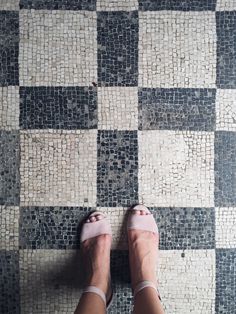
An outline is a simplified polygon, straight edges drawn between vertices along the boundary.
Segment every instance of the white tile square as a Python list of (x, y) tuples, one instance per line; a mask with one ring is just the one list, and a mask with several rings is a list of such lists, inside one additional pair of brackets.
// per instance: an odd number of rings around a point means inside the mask
[(169, 11), (148, 11), (146, 12), (139, 12), (139, 86), (146, 87), (158, 87), (169, 88), (173, 87), (198, 88), (210, 88), (215, 87), (216, 75), (216, 25), (214, 12), (191, 12)]
[(97, 130), (73, 131), (57, 131), (53, 130), (37, 131), (33, 130), (31, 131), (21, 131), (21, 164), (20, 168), (21, 182), (21, 194), (20, 196), (21, 206), (26, 206), (30, 205), (41, 206), (96, 206), (96, 196), (97, 190), (96, 186), (97, 156), (97, 147), (96, 142)]
[(160, 262), (158, 274), (158, 277), (160, 285), (160, 291), (166, 314), (197, 314), (201, 313), (208, 314), (215, 314), (215, 250), (189, 250), (185, 251), (185, 257), (181, 256), (182, 252), (177, 250), (168, 250), (166, 251), (160, 251)]
[(18, 242), (19, 234), (19, 207), (15, 206), (6, 206), (2, 205), (4, 206), (0, 206), (0, 250), (18, 250), (19, 246), (19, 240)]
[(97, 0), (97, 11), (129, 11), (138, 10), (139, 5), (138, 4), (138, 0), (128, 0), (130, 1), (124, 0)]
[(216, 10), (219, 11), (232, 11), (236, 10), (236, 1), (234, 0), (217, 0)]
[(0, 3), (0, 10), (11, 10), (11, 11), (15, 10), (15, 11), (19, 10), (19, 0), (1, 0)]
[(0, 87), (0, 129), (9, 130), (14, 130), (19, 129), (19, 87), (15, 86), (10, 86), (6, 87)]
[(236, 208), (230, 207), (224, 208), (216, 208), (215, 211), (215, 227), (216, 247), (219, 248), (236, 248)]
[(226, 90), (222, 89), (218, 89), (216, 93), (216, 130), (235, 131), (236, 131), (236, 90), (230, 89)]
[(20, 85), (27, 86), (91, 86), (92, 82), (97, 82), (97, 21), (96, 12), (90, 11), (36, 10), (20, 10), (20, 48), (19, 61)]
[(127, 234), (127, 208), (119, 207), (98, 207), (97, 210), (103, 212), (106, 216), (110, 222), (112, 231), (112, 249), (120, 250), (124, 250), (128, 249)]
[(214, 206), (214, 132), (174, 131), (151, 130), (147, 131), (138, 132), (139, 150), (139, 201), (149, 206), (200, 207), (210, 207)]
[(104, 130), (133, 130), (138, 129), (138, 87), (98, 87), (98, 128)]
[(20, 250), (19, 264), (20, 268), (20, 300), (21, 312), (24, 313), (46, 314), (57, 313), (63, 314), (74, 313), (76, 307), (78, 303), (81, 292), (78, 288), (77, 276), (77, 272), (80, 268), (79, 262), (77, 265), (77, 269), (75, 268), (76, 262), (76, 252), (69, 250)]

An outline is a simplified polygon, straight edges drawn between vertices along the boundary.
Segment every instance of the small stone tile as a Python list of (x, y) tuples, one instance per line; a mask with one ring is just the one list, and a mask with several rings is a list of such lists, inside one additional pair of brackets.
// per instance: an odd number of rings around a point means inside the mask
[(139, 139), (139, 202), (146, 204), (148, 206), (164, 206), (183, 207), (214, 207), (214, 133), (210, 132), (200, 132), (186, 131), (182, 132), (174, 131), (154, 131), (152, 130), (139, 132), (138, 141)]
[(217, 249), (216, 252), (216, 301), (215, 314), (222, 314), (235, 313), (236, 286), (236, 249)]
[(215, 89), (161, 89), (139, 88), (139, 129), (144, 130), (160, 129), (161, 130), (179, 130), (202, 131), (213, 131), (215, 128), (215, 96), (216, 92)]
[(236, 133), (234, 132), (219, 131), (215, 133), (215, 194), (215, 205), (219, 207), (225, 207), (232, 206), (236, 205)]
[(21, 177), (21, 206), (96, 206), (96, 173), (97, 157), (96, 140), (97, 130), (73, 131), (56, 131), (52, 130), (42, 131), (21, 131), (21, 165), (20, 169)]
[(139, 12), (139, 87), (145, 87), (178, 88), (182, 87), (187, 88), (214, 88), (216, 79), (216, 36), (215, 13), (207, 11), (205, 12), (187, 12), (167, 11), (157, 12), (148, 11), (144, 12)]
[(69, 11), (57, 10), (53, 11), (45, 10), (20, 10), (20, 52), (19, 56), (20, 72), (20, 86), (92, 86), (92, 82), (96, 83), (97, 77), (97, 19), (96, 12), (84, 11)]
[(79, 247), (79, 225), (82, 221), (94, 208), (66, 207), (21, 207), (20, 210), (19, 235), (20, 249), (75, 249)]
[(173, 250), (198, 249), (214, 249), (215, 245), (215, 213), (214, 208), (181, 208), (175, 207), (177, 208), (149, 208), (153, 214), (159, 229), (160, 237), (160, 250)]
[[(3, 10), (5, 11), (0, 11), (0, 86), (19, 85), (18, 53), (19, 55), (19, 13), (15, 11), (7, 11)], [(5, 2), (2, 4), (5, 5)]]
[(186, 11), (204, 11), (209, 10), (214, 11), (216, 6), (216, 1), (218, 0), (190, 0), (192, 1), (186, 0), (157, 0), (159, 1), (153, 0), (139, 0), (139, 9), (143, 11), (150, 11), (165, 10)]
[(122, 0), (118, 0), (120, 1), (114, 0), (97, 0), (97, 11), (129, 11), (138, 10), (138, 0), (128, 0), (130, 1)]
[(0, 292), (1, 290), (0, 297), (0, 313), (5, 314), (11, 313), (12, 314), (20, 314), (20, 309), (19, 302), (20, 304), (19, 293), (19, 255), (17, 251), (10, 251), (0, 250)]
[(138, 130), (138, 87), (99, 87), (98, 90), (98, 128), (108, 130)]
[(227, 89), (236, 88), (236, 11), (228, 11), (224, 12), (216, 12), (216, 20), (217, 42), (217, 74), (216, 81), (217, 87)]
[(96, 10), (96, 0), (52, 0), (54, 1), (48, 0), (20, 0), (20, 8), (22, 9), (49, 10), (90, 10), (88, 11)]
[(19, 88), (16, 86), (10, 86), (6, 87), (0, 87), (0, 129), (9, 130), (15, 130), (19, 129)]
[(216, 217), (215, 221), (216, 237), (216, 247), (219, 248), (236, 248), (236, 208), (230, 207), (225, 207), (221, 208), (216, 208)]
[(221, 89), (218, 89), (216, 95), (216, 130), (235, 131), (236, 131), (236, 90), (230, 89), (225, 90)]
[(20, 161), (19, 133), (16, 131), (10, 131), (0, 130), (0, 171), (1, 175), (0, 180), (0, 205), (19, 205), (20, 181), (19, 169)]
[(19, 0), (1, 0), (0, 5), (0, 10), (11, 10), (9, 11), (17, 10), (15, 11), (19, 10)]
[(217, 4), (216, 9), (218, 11), (235, 11), (236, 9), (236, 4), (235, 0), (217, 0)]
[(19, 233), (19, 227), (18, 229), (19, 222), (19, 207), (13, 206), (0, 206), (0, 250), (18, 250), (19, 246), (18, 241)]
[(92, 87), (20, 87), (20, 124), (21, 128), (26, 129), (91, 129), (97, 127), (97, 93), (96, 88)]
[(183, 313), (190, 313), (197, 314), (201, 313), (208, 314), (213, 314), (215, 306), (215, 250), (188, 250), (183, 253), (174, 250), (172, 251), (160, 251), (160, 259), (158, 275), (160, 292), (165, 311), (165, 313), (172, 313), (176, 314)]
[(21, 275), (20, 280), (21, 308), (21, 313), (49, 314), (54, 313), (67, 314), (72, 312), (73, 314), (79, 300), (80, 295), (78, 275), (81, 265), (77, 257), (76, 251), (68, 250), (51, 250), (20, 250), (20, 271)]
[(98, 12), (97, 20), (98, 30), (98, 80), (99, 86), (138, 86), (138, 27), (139, 23), (137, 11), (131, 12), (123, 12)]
[(97, 173), (97, 206), (104, 207), (108, 206), (110, 207), (129, 206), (132, 204), (137, 202), (138, 194), (138, 162), (137, 139), (137, 131), (98, 131), (98, 150)]

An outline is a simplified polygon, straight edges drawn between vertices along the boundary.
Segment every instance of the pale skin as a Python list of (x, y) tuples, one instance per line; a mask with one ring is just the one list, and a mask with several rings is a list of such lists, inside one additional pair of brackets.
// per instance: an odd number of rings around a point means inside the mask
[[(156, 284), (157, 280), (156, 275), (156, 267), (158, 248), (158, 235), (148, 231), (147, 231), (133, 229), (128, 231), (129, 255), (131, 274), (131, 283), (133, 288), (140, 282), (144, 280), (150, 281)], [(106, 295), (107, 299), (109, 299), (111, 292), (109, 284), (110, 280), (110, 262), (111, 236), (106, 234), (107, 235), (102, 235), (86, 240), (82, 244), (82, 249), (87, 269), (88, 276), (87, 285), (92, 285), (101, 289)], [(139, 291), (134, 299), (134, 314), (165, 314), (160, 300), (156, 291), (152, 288), (149, 287)], [(80, 299), (79, 303), (75, 311), (75, 314), (106, 314), (106, 309), (105, 304), (99, 296), (93, 293), (84, 293)], [(86, 222), (92, 223), (103, 218), (100, 214), (89, 218)], [(146, 211), (140, 211), (136, 210), (131, 213), (134, 215), (146, 215)]]

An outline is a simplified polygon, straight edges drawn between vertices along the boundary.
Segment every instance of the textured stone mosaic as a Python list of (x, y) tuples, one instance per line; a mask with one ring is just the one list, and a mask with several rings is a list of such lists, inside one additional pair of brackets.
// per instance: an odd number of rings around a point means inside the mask
[(138, 12), (98, 12), (97, 19), (98, 63), (98, 78), (99, 86), (137, 86), (138, 74), (138, 31), (139, 27)]
[(233, 207), (225, 207), (221, 208), (216, 208), (216, 214), (215, 212), (216, 217), (215, 221), (216, 243), (216, 247), (221, 248), (236, 248), (236, 209)]
[(0, 227), (1, 225), (0, 234), (0, 250), (7, 250), (9, 251), (18, 250), (19, 246), (19, 240), (18, 242), (19, 234), (19, 207), (15, 206), (8, 206), (2, 205), (4, 206), (0, 206)]
[(108, 130), (138, 130), (138, 89), (135, 87), (99, 87), (98, 90), (98, 128)]
[(232, 206), (236, 204), (236, 157), (236, 132), (229, 132), (219, 131), (215, 133), (215, 163), (214, 167), (215, 171), (215, 206), (225, 207)]
[(217, 41), (217, 78), (216, 82), (218, 87), (227, 89), (236, 88), (236, 49), (235, 45), (236, 31), (236, 11), (224, 11), (222, 12), (216, 12), (216, 19)]
[(236, 131), (236, 90), (230, 89), (219, 89), (217, 90), (216, 101), (216, 130), (232, 131)]
[(97, 93), (96, 88), (92, 87), (20, 87), (20, 124), (21, 128), (26, 129), (92, 129), (97, 127)]
[(96, 0), (52, 0), (54, 1), (48, 0), (20, 0), (20, 8), (23, 9), (29, 9), (42, 10), (46, 9), (47, 10), (90, 10), (88, 11), (96, 10)]
[(98, 131), (98, 138), (97, 183), (97, 205), (101, 207), (108, 206), (113, 207), (128, 206), (137, 202), (138, 198), (138, 157), (137, 144), (138, 140), (136, 131)]
[(9, 130), (15, 130), (19, 129), (19, 88), (16, 86), (10, 86), (6, 87), (0, 87), (0, 129)]
[(144, 12), (139, 12), (139, 86), (144, 87), (178, 88), (182, 87), (187, 88), (211, 88), (215, 87), (216, 75), (216, 37), (215, 14), (208, 11), (200, 13), (198, 12), (187, 12), (167, 11), (157, 12), (148, 11)]
[(114, 298), (109, 314), (132, 313), (133, 305), (127, 239), (127, 209), (140, 201), (149, 207), (158, 225), (160, 234), (160, 248), (157, 270), (160, 291), (166, 314), (236, 314), (236, 270), (236, 75), (236, 0), (230, 0), (20, 0), (0, 0), (0, 314), (66, 314), (73, 313), (80, 296), (86, 272), (82, 264), (79, 239), (82, 223), (89, 213), (95, 210), (103, 211), (110, 221), (113, 234), (111, 258), (111, 270)]
[(235, 313), (236, 284), (236, 253), (235, 249), (217, 249), (216, 252), (216, 305), (215, 310), (217, 314)]
[(202, 131), (213, 131), (215, 127), (215, 89), (164, 89), (140, 88), (139, 93), (139, 129), (144, 130), (150, 130), (154, 129), (165, 130), (179, 130)]
[[(139, 9), (143, 11), (153, 11), (164, 10), (185, 11), (199, 11), (210, 10), (214, 11), (216, 6), (216, 2), (217, 0), (190, 0), (192, 1), (186, 0), (157, 0), (159, 1), (153, 0), (139, 0)], [(224, 3), (228, 0), (223, 0)], [(234, 0), (229, 0), (232, 1)]]
[(139, 151), (139, 174), (139, 201), (149, 206), (153, 206), (198, 207), (210, 207), (214, 206), (214, 164), (213, 160), (214, 152), (214, 135), (212, 132), (174, 131), (168, 131), (151, 130), (138, 133)]
[(1, 173), (0, 180), (0, 205), (19, 205), (20, 195), (20, 179), (19, 170), (20, 160), (19, 133), (16, 131), (11, 131), (0, 130), (0, 175)]
[(19, 270), (19, 255), (17, 251), (7, 250), (0, 250), (0, 292), (1, 290), (0, 299), (0, 312), (6, 314), (4, 313), (20, 314), (20, 298), (19, 275), (20, 277)]
[(21, 133), (21, 164), (20, 168), (21, 180), (21, 193), (20, 198), (22, 206), (79, 206), (92, 206), (96, 205), (96, 173), (97, 169), (96, 130), (62, 131), (58, 133), (54, 130), (40, 131), (31, 130), (33, 131), (25, 131)]
[(20, 82), (20, 86), (91, 86), (93, 81), (97, 81), (97, 28), (96, 13), (88, 11), (40, 10), (20, 10), (20, 47), (19, 60)]
[(214, 249), (215, 245), (215, 213), (214, 208), (180, 208), (176, 207), (174, 208), (168, 207), (170, 208), (161, 207), (163, 208), (150, 208), (157, 223), (160, 235), (160, 241), (159, 246), (161, 250), (169, 250), (210, 249)]
[(18, 65), (19, 43), (19, 13), (15, 11), (7, 11), (3, 10), (5, 11), (0, 11), (0, 86), (17, 85), (19, 84), (19, 72)]

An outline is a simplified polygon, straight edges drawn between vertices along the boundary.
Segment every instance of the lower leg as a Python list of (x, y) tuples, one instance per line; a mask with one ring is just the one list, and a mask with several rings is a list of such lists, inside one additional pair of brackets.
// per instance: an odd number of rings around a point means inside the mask
[(75, 314), (105, 314), (106, 312), (105, 304), (104, 303), (102, 299), (97, 295), (93, 293), (84, 293), (81, 297), (78, 305), (75, 311)]
[(145, 313), (152, 314), (164, 314), (164, 311), (160, 300), (157, 293), (153, 288), (148, 287), (138, 292), (134, 299), (134, 314), (141, 314)]

